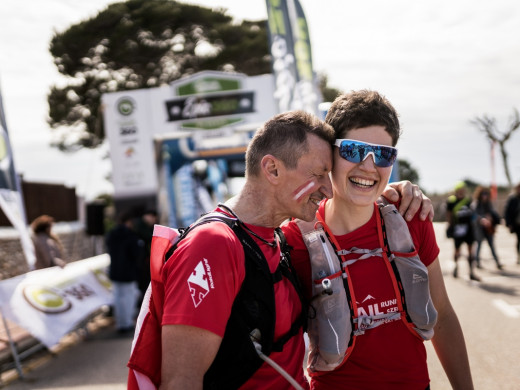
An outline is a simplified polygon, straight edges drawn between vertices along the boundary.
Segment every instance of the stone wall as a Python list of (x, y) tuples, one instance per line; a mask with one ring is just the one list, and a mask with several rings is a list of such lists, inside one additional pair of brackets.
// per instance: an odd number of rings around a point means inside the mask
[[(56, 223), (53, 227), (53, 231), (60, 239), (65, 249), (65, 261), (72, 262), (104, 253), (103, 238), (98, 236), (88, 236), (85, 232), (85, 226), (77, 221), (70, 223)], [(28, 272), (28, 267), (22, 249), (18, 232), (13, 228), (0, 228), (0, 280), (7, 279)]]

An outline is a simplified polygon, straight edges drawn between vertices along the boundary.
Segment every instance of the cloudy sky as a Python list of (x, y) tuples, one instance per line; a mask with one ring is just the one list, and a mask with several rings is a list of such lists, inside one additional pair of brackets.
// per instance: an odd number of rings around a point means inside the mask
[[(487, 184), (492, 178), (489, 142), (469, 121), (485, 114), (496, 118), (500, 129), (506, 129), (514, 107), (520, 109), (520, 10), (515, 0), (498, 0), (487, 2), (441, 0), (429, 3), (404, 1), (370, 0), (359, 2), (340, 0), (300, 0), (306, 14), (310, 31), (315, 71), (327, 73), (331, 85), (345, 91), (365, 88), (378, 90), (389, 98), (400, 113), (403, 134), (399, 143), (400, 155), (408, 160), (420, 173), (422, 188), (432, 192), (442, 192), (450, 189), (457, 180), (468, 178)], [(62, 183), (76, 187), (79, 194), (91, 198), (103, 191), (112, 191), (112, 186), (104, 178), (111, 169), (110, 161), (102, 158), (108, 153), (108, 144), (95, 151), (83, 151), (72, 155), (58, 152), (48, 147), (52, 134), (46, 122), (47, 109), (46, 96), (51, 85), (62, 80), (54, 67), (48, 47), (53, 31), (62, 31), (72, 24), (94, 15), (113, 1), (97, 0), (1, 0), (0, 7), (0, 82), (17, 171), (30, 181)], [(188, 2), (208, 6), (218, 4), (238, 19), (255, 19), (266, 18), (265, 0), (193, 0)], [(507, 144), (513, 182), (520, 182), (520, 129)], [(495, 175), (498, 184), (507, 184), (498, 149)]]

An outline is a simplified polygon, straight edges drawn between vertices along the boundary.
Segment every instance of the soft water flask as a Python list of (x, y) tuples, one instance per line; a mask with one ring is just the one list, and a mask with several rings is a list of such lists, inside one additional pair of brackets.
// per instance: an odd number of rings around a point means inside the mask
[(320, 298), (320, 303), (317, 314), (319, 338), (319, 352), (322, 358), (329, 364), (338, 364), (342, 361), (346, 348), (347, 337), (346, 333), (349, 322), (345, 308), (341, 301), (342, 299), (341, 290), (337, 288), (333, 289), (333, 284), (342, 283), (341, 278), (337, 278), (332, 281), (326, 278), (322, 282), (322, 295)]
[(387, 234), (389, 245), (392, 251), (404, 253), (411, 253), (414, 249), (414, 245), (406, 222), (393, 205), (383, 207), (382, 212), (384, 216), (386, 234)]

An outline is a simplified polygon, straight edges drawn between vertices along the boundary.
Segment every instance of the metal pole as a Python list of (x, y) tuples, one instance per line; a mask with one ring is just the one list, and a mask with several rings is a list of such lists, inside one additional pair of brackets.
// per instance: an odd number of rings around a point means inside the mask
[(9, 343), (14, 360), (16, 369), (21, 379), (25, 379), (22, 368), (19, 356), (14, 342), (11, 336), (8, 326), (7, 322), (3, 313), (3, 309), (1, 305), (0, 306), (0, 315), (1, 315), (4, 327), (5, 328)]

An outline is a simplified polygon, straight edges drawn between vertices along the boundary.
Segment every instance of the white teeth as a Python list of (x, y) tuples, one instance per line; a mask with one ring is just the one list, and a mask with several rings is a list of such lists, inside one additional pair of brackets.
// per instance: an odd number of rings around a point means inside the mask
[(375, 183), (375, 181), (374, 180), (370, 180), (358, 178), (350, 178), (350, 181), (355, 184), (362, 186), (369, 187), (373, 186)]
[(320, 203), (320, 200), (318, 199), (310, 199), (310, 201), (317, 205), (318, 207)]

